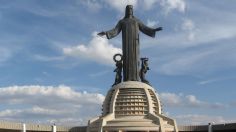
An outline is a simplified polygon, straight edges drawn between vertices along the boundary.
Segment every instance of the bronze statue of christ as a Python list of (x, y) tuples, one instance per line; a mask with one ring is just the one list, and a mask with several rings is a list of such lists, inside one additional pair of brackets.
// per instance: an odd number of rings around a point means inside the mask
[(122, 46), (123, 58), (122, 56), (123, 62), (123, 81), (139, 81), (139, 52), (140, 48), (139, 43), (139, 31), (151, 37), (155, 37), (155, 32), (158, 31), (162, 30), (162, 27), (155, 28), (151, 28), (143, 24), (140, 20), (133, 16), (133, 6), (131, 5), (127, 5), (126, 8), (125, 17), (119, 21), (115, 28), (105, 32), (104, 31), (97, 34), (100, 36), (106, 35), (107, 38), (110, 39), (116, 36), (122, 31)]

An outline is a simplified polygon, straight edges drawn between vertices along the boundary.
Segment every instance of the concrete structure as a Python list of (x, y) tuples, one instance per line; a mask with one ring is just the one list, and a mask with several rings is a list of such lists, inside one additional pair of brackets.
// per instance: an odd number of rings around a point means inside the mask
[(57, 128), (55, 124), (52, 126), (52, 132), (57, 132)]
[(23, 129), (22, 127), (22, 132), (26, 132), (26, 124), (24, 122), (22, 125)]
[(103, 104), (103, 111), (102, 116), (96, 118), (89, 121), (87, 129), (87, 132), (111, 132), (118, 131), (116, 132), (127, 131), (142, 131), (165, 132), (177, 132), (178, 130), (175, 120), (163, 115), (161, 107), (161, 103), (158, 96), (155, 91), (154, 88), (144, 83), (136, 81), (127, 81), (116, 85), (109, 90), (106, 96), (105, 100)]

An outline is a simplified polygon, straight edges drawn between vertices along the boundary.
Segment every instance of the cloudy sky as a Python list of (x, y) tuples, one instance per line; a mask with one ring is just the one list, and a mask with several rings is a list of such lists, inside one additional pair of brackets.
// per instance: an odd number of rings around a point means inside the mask
[(157, 27), (162, 26), (164, 30), (157, 33), (155, 38), (151, 38), (140, 33), (141, 56), (149, 58), (150, 71), (148, 72), (147, 77), (160, 96), (165, 114), (176, 119), (178, 124), (205, 124), (209, 122), (221, 123), (230, 122), (236, 122), (236, 88), (236, 25), (236, 0), (230, 0), (225, 1), (219, 0), (94, 0), (10, 0), (0, 0), (0, 120), (41, 123), (53, 123), (67, 125), (85, 125), (89, 119), (101, 114), (101, 105), (108, 90), (114, 82), (114, 63), (111, 57), (116, 53), (121, 52), (121, 35), (111, 40), (96, 35), (97, 32), (109, 30), (114, 27), (118, 20), (124, 16), (124, 11), (127, 4), (134, 5), (134, 15), (151, 27)]

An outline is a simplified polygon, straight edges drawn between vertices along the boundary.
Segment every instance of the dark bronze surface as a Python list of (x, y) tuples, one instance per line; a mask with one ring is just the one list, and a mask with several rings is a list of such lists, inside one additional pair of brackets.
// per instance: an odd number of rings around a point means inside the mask
[(148, 66), (148, 58), (141, 58), (142, 63), (141, 66), (140, 73), (140, 77), (141, 81), (145, 83), (150, 85), (148, 80), (147, 80), (145, 76), (148, 70), (150, 70)]
[(155, 37), (155, 32), (158, 31), (162, 30), (162, 27), (156, 28), (151, 28), (143, 24), (140, 20), (133, 16), (133, 9), (132, 5), (127, 5), (125, 15), (125, 17), (119, 21), (115, 27), (115, 28), (105, 32), (104, 31), (97, 34), (100, 36), (106, 35), (107, 38), (110, 39), (116, 36), (122, 31), (122, 41), (123, 61), (123, 80), (126, 81), (139, 81), (139, 54), (140, 50), (139, 41), (139, 31), (151, 37)]
[[(115, 81), (113, 85), (111, 86), (117, 85), (115, 84), (121, 83), (122, 79), (122, 55), (120, 54), (115, 54), (113, 57), (113, 59), (116, 63), (116, 69), (113, 71), (116, 72)], [(120, 56), (120, 60), (116, 60), (118, 59), (115, 57)]]

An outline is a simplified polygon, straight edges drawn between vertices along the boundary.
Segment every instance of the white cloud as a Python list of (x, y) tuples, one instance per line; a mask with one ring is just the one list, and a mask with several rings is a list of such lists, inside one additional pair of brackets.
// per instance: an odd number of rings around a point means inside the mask
[(211, 115), (213, 116), (207, 115), (191, 114), (187, 114), (185, 115), (181, 115), (175, 116), (176, 119), (178, 123), (178, 125), (191, 125), (189, 124), (194, 125), (206, 125), (211, 122), (211, 123), (215, 122), (213, 123), (217, 124), (230, 122), (234, 122), (232, 120), (226, 119), (221, 116)]
[(156, 3), (160, 0), (141, 0), (143, 1), (139, 1), (139, 4), (138, 2), (139, 6), (144, 6), (144, 9), (148, 10), (154, 7), (155, 3)]
[(184, 0), (161, 0), (161, 7), (162, 5), (166, 13), (168, 13), (172, 11), (172, 10), (176, 10), (180, 12), (185, 12), (186, 8), (186, 4)]
[(133, 5), (135, 8), (137, 5), (137, 0), (103, 0), (107, 3), (113, 8), (120, 12), (124, 12), (125, 10), (126, 5)]
[(148, 19), (147, 22), (147, 26), (152, 27), (154, 27), (159, 23), (156, 21)]
[(185, 19), (183, 20), (182, 29), (185, 30), (193, 30), (195, 27), (195, 25), (193, 21), (189, 19)]
[(57, 124), (64, 124), (77, 125), (86, 124), (88, 120), (99, 114), (101, 109), (101, 105), (105, 97), (101, 94), (95, 93), (79, 92), (74, 90), (67, 86), (62, 85), (57, 87), (51, 86), (44, 86), (32, 85), (30, 86), (18, 86), (4, 87), (0, 88), (0, 102), (3, 106), (0, 111), (0, 118), (8, 120), (37, 122), (37, 121), (44, 122), (51, 120), (55, 120)]
[(186, 31), (188, 40), (194, 40), (195, 38), (195, 34), (196, 30), (195, 32), (196, 28), (195, 30), (195, 25), (193, 21), (189, 19), (184, 19), (181, 27), (183, 31)]
[(182, 95), (177, 95), (173, 93), (162, 93), (160, 94), (161, 100), (163, 103), (164, 104), (168, 106), (179, 106), (182, 102), (181, 97), (180, 96)]
[(213, 83), (222, 81), (227, 80), (231, 80), (236, 78), (234, 77), (222, 77), (218, 78), (214, 78), (203, 80), (197, 83), (200, 85), (204, 85)]
[(119, 48), (114, 47), (112, 44), (109, 44), (108, 40), (104, 37), (97, 36), (97, 34), (95, 31), (92, 36), (93, 37), (91, 41), (86, 45), (82, 44), (77, 46), (71, 47), (63, 48), (63, 51), (66, 56), (70, 56), (80, 58), (86, 59), (100, 63), (109, 65), (114, 63), (112, 59), (114, 54), (118, 53), (122, 53), (122, 50)]
[(162, 93), (160, 94), (161, 100), (162, 102), (163, 100), (163, 104), (165, 104), (167, 106), (171, 106), (171, 107), (175, 106), (179, 107), (177, 106), (193, 107), (197, 106), (202, 107), (205, 103), (196, 99), (197, 98), (193, 95), (186, 95), (186, 96), (182, 94), (178, 94), (178, 95), (174, 93)]
[(211, 80), (207, 80), (201, 81), (197, 84), (203, 85), (211, 83), (218, 81), (214, 79), (209, 79)]
[(197, 107), (202, 105), (203, 106), (207, 103), (200, 101), (193, 95), (188, 95), (185, 97), (188, 104), (188, 105), (192, 106), (196, 106)]
[(102, 7), (101, 3), (95, 0), (85, 0), (81, 1), (78, 2), (80, 2), (84, 5), (88, 7), (89, 9), (93, 11), (97, 11), (102, 8)]
[(161, 100), (165, 106), (172, 107), (180, 107), (197, 108), (225, 108), (226, 106), (220, 103), (209, 103), (204, 101), (200, 101), (200, 100), (195, 97), (197, 96), (191, 95), (183, 95), (182, 93), (178, 94), (172, 93), (161, 93), (160, 96)]

